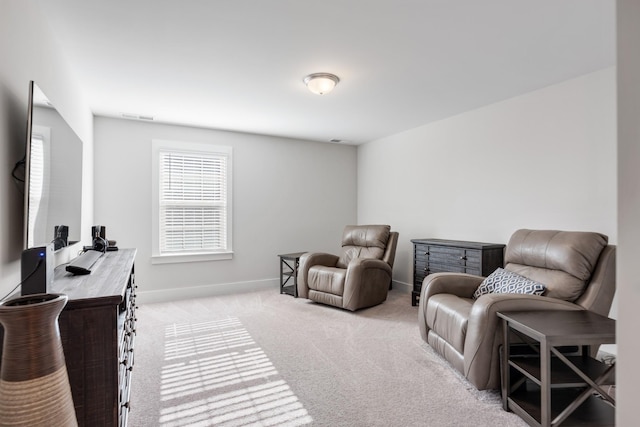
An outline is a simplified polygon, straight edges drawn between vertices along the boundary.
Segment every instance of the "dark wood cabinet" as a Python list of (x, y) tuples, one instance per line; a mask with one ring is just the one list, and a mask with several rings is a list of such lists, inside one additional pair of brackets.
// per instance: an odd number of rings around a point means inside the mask
[(122, 249), (114, 252), (108, 252), (95, 263), (89, 276), (72, 276), (61, 267), (56, 270), (52, 292), (68, 294), (69, 300), (59, 319), (60, 330), (77, 418), (80, 426), (126, 426), (129, 407), (130, 382), (134, 361), (135, 321), (135, 303), (136, 291), (134, 265), (135, 249)]
[(504, 251), (505, 245), (501, 244), (435, 239), (413, 239), (414, 251), (414, 259), (412, 301), (413, 306), (417, 305), (419, 298), (424, 278), (430, 274), (441, 272), (453, 272), (464, 273), (482, 276), (487, 276), (499, 267), (503, 266)]
[[(108, 252), (95, 263), (91, 275), (75, 276), (65, 271), (64, 265), (56, 268), (52, 287), (48, 292), (68, 295), (68, 302), (59, 317), (59, 327), (73, 399), (79, 426), (126, 426), (129, 407), (129, 389), (134, 360), (134, 342), (136, 331), (135, 303), (136, 291), (134, 268), (136, 249), (123, 249), (113, 252)], [(0, 340), (3, 338), (0, 326)]]

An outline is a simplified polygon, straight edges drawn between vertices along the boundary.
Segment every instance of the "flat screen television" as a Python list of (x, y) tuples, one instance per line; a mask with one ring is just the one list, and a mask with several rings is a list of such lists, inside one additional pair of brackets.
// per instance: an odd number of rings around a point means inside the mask
[(70, 245), (80, 240), (82, 188), (82, 141), (48, 99), (35, 82), (31, 81), (29, 85), (29, 99), (25, 156), (24, 193), (24, 249), (42, 246), (54, 242), (56, 249)]

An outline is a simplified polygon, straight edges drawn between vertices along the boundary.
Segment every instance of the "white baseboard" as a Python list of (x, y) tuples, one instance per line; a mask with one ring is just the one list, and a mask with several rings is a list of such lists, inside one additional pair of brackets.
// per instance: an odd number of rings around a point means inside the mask
[[(136, 301), (143, 304), (174, 301), (179, 300), (206, 297), (228, 294), (238, 293), (269, 289), (279, 289), (279, 278), (259, 280), (208, 285), (200, 286), (147, 291), (137, 291)], [(407, 283), (393, 280), (392, 289), (404, 293), (410, 294), (412, 289), (412, 285)]]
[(395, 281), (397, 280), (392, 280), (392, 289), (400, 291), (400, 292), (410, 294), (413, 289), (413, 285), (405, 282)]
[(200, 286), (147, 291), (138, 291), (136, 299), (138, 303), (143, 303), (141, 304), (173, 301), (187, 299), (215, 296), (220, 295), (246, 292), (259, 290), (272, 289), (277, 290), (279, 287), (279, 279), (276, 278), (272, 279), (267, 279), (251, 281), (216, 284)]

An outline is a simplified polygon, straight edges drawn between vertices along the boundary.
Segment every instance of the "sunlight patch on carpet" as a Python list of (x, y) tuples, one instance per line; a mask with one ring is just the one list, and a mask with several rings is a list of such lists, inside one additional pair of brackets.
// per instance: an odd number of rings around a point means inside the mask
[(164, 427), (175, 426), (191, 427), (202, 426), (283, 426), (292, 427), (310, 424), (313, 420), (285, 381), (280, 378), (278, 373), (266, 354), (255, 342), (248, 332), (237, 318), (189, 324), (172, 324), (165, 328), (165, 364), (162, 369), (161, 386), (162, 406), (158, 424)]
[(166, 333), (165, 360), (177, 359), (202, 354), (254, 344), (256, 344), (241, 324), (238, 319), (231, 318), (225, 320), (205, 322), (194, 324), (173, 324), (166, 327)]

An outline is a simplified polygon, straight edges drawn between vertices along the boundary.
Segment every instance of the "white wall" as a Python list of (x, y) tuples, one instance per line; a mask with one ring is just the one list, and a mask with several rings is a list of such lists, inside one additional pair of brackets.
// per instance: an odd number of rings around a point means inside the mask
[(618, 352), (617, 367), (617, 395), (616, 423), (621, 426), (637, 425), (638, 384), (640, 383), (640, 370), (638, 366), (638, 356), (640, 352), (640, 340), (638, 336), (640, 297), (640, 277), (638, 273), (638, 261), (640, 257), (640, 73), (640, 25), (640, 3), (636, 0), (622, 0), (617, 2), (618, 44), (618, 183), (618, 227), (619, 239), (617, 275), (619, 298), (619, 313), (617, 327)]
[(505, 243), (517, 228), (530, 228), (598, 231), (608, 235), (610, 243), (616, 243), (616, 112), (615, 69), (606, 69), (498, 103), (490, 105), (360, 146), (358, 150), (358, 223), (388, 223), (401, 234), (393, 277), (407, 286), (412, 282), (412, 238), (438, 238)]
[(0, 163), (4, 178), (0, 180), (0, 297), (11, 290), (20, 280), (20, 257), (23, 246), (23, 198), (20, 187), (15, 185), (10, 176), (10, 172), (16, 162), (22, 158), (25, 147), (29, 80), (35, 80), (84, 142), (83, 197), (83, 235), (86, 240), (91, 232), (88, 227), (92, 220), (92, 164), (93, 122), (91, 113), (85, 102), (72, 70), (68, 66), (47, 25), (46, 21), (28, 0), (0, 0), (0, 93)]
[[(95, 222), (107, 227), (107, 238), (117, 240), (119, 247), (137, 247), (136, 276), (142, 301), (154, 301), (213, 294), (266, 286), (276, 287), (279, 279), (279, 259), (276, 254), (312, 250), (338, 252), (343, 226), (356, 222), (356, 147), (246, 134), (100, 117), (95, 118)], [(234, 255), (232, 260), (159, 265), (151, 265), (151, 143), (153, 138), (233, 146), (233, 245)]]

